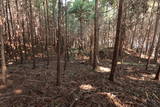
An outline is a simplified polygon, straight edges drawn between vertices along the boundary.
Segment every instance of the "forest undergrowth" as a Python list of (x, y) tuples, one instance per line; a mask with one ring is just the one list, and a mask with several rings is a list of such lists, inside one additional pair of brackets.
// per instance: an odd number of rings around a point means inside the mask
[[(116, 77), (115, 83), (108, 80), (111, 64), (111, 62), (109, 58), (104, 59), (96, 71), (92, 70), (90, 65), (86, 62), (82, 62), (79, 60), (73, 60), (68, 63), (66, 72), (61, 69), (62, 73), (61, 78), (61, 86), (56, 86), (56, 56), (48, 67), (48, 69), (44, 66), (44, 62), (38, 60), (37, 69), (31, 69), (31, 65), (27, 63), (26, 64), (10, 65), (8, 68), (8, 86), (0, 85), (0, 107), (129, 107), (133, 106), (137, 107), (141, 106), (142, 107), (146, 106), (147, 107), (158, 107), (160, 104), (160, 92), (159, 94), (160, 86), (160, 81), (153, 80), (156, 70), (156, 66), (151, 66), (149, 70), (145, 72), (143, 64), (139, 64), (136, 62), (128, 63), (124, 61), (123, 64), (118, 65), (115, 79)], [(132, 57), (127, 56), (125, 61), (132, 60)], [(63, 63), (63, 61), (60, 62)]]

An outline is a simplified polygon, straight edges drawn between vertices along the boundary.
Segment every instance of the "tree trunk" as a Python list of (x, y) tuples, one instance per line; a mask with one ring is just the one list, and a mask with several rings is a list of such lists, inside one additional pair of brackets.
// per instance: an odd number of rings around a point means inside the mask
[(82, 16), (81, 14), (79, 20), (80, 26), (80, 30), (79, 34), (80, 32), (79, 37), (80, 35), (79, 44), (79, 54), (82, 54), (83, 48), (83, 23)]
[[(143, 40), (140, 48), (139, 61), (140, 62), (142, 54), (143, 54), (144, 46), (145, 40), (146, 42), (147, 35), (144, 35), (144, 39)], [(144, 15), (142, 19), (141, 28), (142, 30), (140, 34), (141, 34), (142, 37), (143, 35), (144, 23)]]
[(27, 49), (26, 45), (25, 32), (25, 28), (24, 17), (23, 15), (22, 24), (22, 32), (23, 44), (24, 56), (25, 61), (27, 58)]
[(98, 0), (95, 0), (95, 12), (94, 25), (94, 47), (93, 60), (93, 66), (92, 64), (93, 70), (95, 70), (97, 66), (98, 52)]
[[(134, 26), (133, 37), (132, 36), (131, 49), (133, 49), (134, 41), (135, 40), (136, 32), (137, 32), (137, 24), (138, 24), (138, 20), (137, 20), (136, 25)], [(138, 19), (138, 18), (137, 18)]]
[(123, 4), (124, 0), (119, 0), (119, 4), (118, 15), (117, 23), (116, 34), (116, 38), (115, 43), (113, 56), (112, 63), (111, 73), (109, 79), (110, 81), (114, 81), (114, 74), (116, 70), (117, 64), (117, 57), (119, 48), (118, 44), (119, 46), (120, 34), (121, 24), (122, 16), (123, 10), (122, 12), (123, 8)]
[(56, 36), (57, 30), (56, 32), (57, 28), (56, 30), (57, 26), (56, 28), (56, 22), (55, 18), (56, 20), (55, 15), (55, 8), (57, 1), (58, 0), (52, 0), (52, 10), (53, 24), (54, 28), (53, 35), (53, 44), (52, 42), (53, 46), (53, 49), (55, 47), (56, 43)]
[(66, 70), (68, 58), (69, 56), (68, 47), (69, 49), (68, 45), (69, 41), (68, 43), (69, 40), (68, 35), (69, 37), (68, 32), (68, 20), (67, 7), (67, 0), (65, 0), (65, 44), (64, 42), (65, 46), (64, 48), (65, 50), (64, 63), (64, 72)]
[(160, 69), (160, 65), (159, 68), (156, 74), (155, 79), (155, 80), (159, 80)]
[[(9, 20), (8, 10), (9, 8), (9, 13), (10, 13), (12, 13), (10, 11), (10, 4), (8, 0), (6, 0), (6, 5), (5, 6), (6, 12), (6, 16), (7, 30), (9, 32), (5, 32), (8, 34), (9, 40), (9, 47), (10, 45), (9, 50), (10, 51), (9, 54), (10, 52), (9, 57), (12, 58), (12, 51), (13, 53), (12, 47), (12, 43), (11, 32)], [(10, 15), (11, 19), (11, 26), (12, 26), (12, 16)], [(2, 4), (3, 4), (3, 3), (2, 2)], [(12, 27), (11, 27), (11, 28), (12, 28)]]
[(58, 0), (58, 25), (57, 38), (58, 36), (57, 41), (57, 80), (56, 85), (59, 86), (60, 84), (60, 66), (61, 68), (60, 61), (60, 49), (61, 45), (60, 47), (61, 41), (61, 0)]
[(146, 29), (146, 33), (147, 39), (146, 44), (145, 55), (149, 54), (148, 53), (149, 45), (150, 34), (152, 26), (153, 21), (152, 17), (154, 12), (155, 2), (155, 0), (154, 1), (154, 2), (152, 6), (151, 12), (148, 25), (149, 27), (150, 28)]
[(154, 61), (157, 62), (159, 51), (160, 53), (160, 32), (159, 34), (158, 41), (155, 51)]
[(49, 54), (48, 50), (49, 42), (49, 36), (50, 32), (49, 23), (49, 18), (48, 20), (49, 16), (48, 13), (49, 15), (48, 10), (48, 0), (45, 0), (44, 7), (44, 14), (45, 22), (45, 26), (46, 40), (45, 45), (46, 57), (47, 61), (46, 59), (47, 63), (47, 65), (46, 63), (47, 67), (48, 69), (49, 61)]
[(19, 33), (20, 29), (18, 26), (20, 26), (19, 18), (20, 20), (19, 13), (19, 7), (18, 2), (19, 1), (15, 0), (16, 8), (16, 20), (17, 18), (16, 23), (16, 29), (14, 30), (17, 30), (16, 37), (17, 35), (18, 43), (18, 53), (20, 57), (20, 62), (22, 65), (23, 61), (23, 52), (21, 44), (21, 38), (20, 33), (21, 35), (20, 31)]
[(30, 34), (31, 38), (32, 52), (32, 60), (33, 68), (32, 66), (33, 70), (36, 66), (35, 59), (35, 54), (34, 41), (33, 28), (33, 17), (32, 8), (32, 4), (31, 0), (29, 0), (30, 14)]
[[(3, 31), (3, 21), (2, 16), (2, 12), (0, 9), (0, 32), (1, 46), (1, 56), (2, 60), (1, 58), (2, 70), (2, 80), (4, 84), (7, 84), (6, 78), (7, 72), (7, 70), (5, 58), (5, 53), (4, 44)], [(0, 2), (2, 3), (4, 1), (1, 0)], [(1, 5), (0, 3), (0, 7), (1, 9)]]
[(154, 33), (151, 45), (149, 52), (149, 54), (146, 66), (146, 70), (147, 70), (150, 63), (150, 60), (154, 49), (154, 45), (156, 37), (158, 27), (160, 15), (159, 16), (160, 10), (160, 6), (158, 2), (158, 4), (157, 15), (155, 25)]

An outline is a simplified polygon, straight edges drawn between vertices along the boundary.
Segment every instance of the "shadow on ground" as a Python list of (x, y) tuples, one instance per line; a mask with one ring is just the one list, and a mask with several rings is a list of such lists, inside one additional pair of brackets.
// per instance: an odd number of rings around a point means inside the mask
[(160, 92), (159, 94), (160, 86), (160, 82), (152, 80), (154, 76), (155, 72), (154, 70), (146, 71), (143, 70), (143, 67), (138, 67), (135, 65), (126, 65), (128, 64), (121, 65), (121, 68), (118, 68), (115, 79), (116, 77), (115, 83), (108, 80), (110, 68), (110, 64), (104, 64), (108, 66), (102, 66), (95, 71), (92, 71), (90, 66), (85, 64), (81, 64), (77, 61), (73, 61), (69, 63), (66, 71), (61, 70), (61, 86), (59, 87), (55, 86), (56, 80), (56, 69), (55, 67), (56, 63), (54, 60), (47, 69), (43, 67), (44, 63), (39, 61), (38, 66), (35, 70), (31, 69), (31, 65), (27, 64), (20, 65), (15, 67), (16, 66), (9, 66), (9, 74), (8, 79), (9, 83), (7, 87), (0, 84), (0, 104), (4, 107), (13, 107), (11, 106), (20, 107), (32, 107), (30, 106), (37, 107), (114, 107), (147, 106), (158, 107), (160, 104)]

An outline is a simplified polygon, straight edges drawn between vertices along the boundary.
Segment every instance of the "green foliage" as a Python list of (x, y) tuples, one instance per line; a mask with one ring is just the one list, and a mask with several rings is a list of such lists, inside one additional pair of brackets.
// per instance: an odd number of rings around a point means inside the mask
[(43, 0), (35, 0), (35, 4), (34, 2), (36, 8), (40, 9), (43, 5)]
[[(53, 12), (53, 10), (57, 9), (55, 8), (56, 6), (57, 0), (48, 0), (48, 11), (50, 16)], [(35, 7), (39, 10), (43, 10), (42, 11), (44, 10), (45, 0), (35, 0), (34, 3)]]
[(94, 2), (92, 1), (87, 1), (79, 0), (75, 0), (75, 3), (74, 1), (72, 7), (69, 8), (68, 13), (70, 14), (74, 14), (76, 18), (77, 17), (78, 19), (82, 18), (83, 20), (89, 18), (93, 11)]
[(68, 15), (69, 13), (68, 18), (69, 24), (72, 31), (77, 32), (77, 30), (80, 29), (76, 26), (80, 24), (79, 22), (82, 21), (84, 24), (84, 22), (88, 22), (90, 20), (94, 18), (94, 0), (93, 1), (85, 0), (75, 0), (75, 1), (71, 3), (72, 2), (68, 2), (67, 4), (68, 10)]
[(106, 4), (106, 3), (113, 6), (114, 4), (115, 6), (116, 0), (101, 0), (102, 4)]
[(78, 49), (76, 48), (70, 48), (69, 50), (70, 58), (73, 59), (75, 58), (76, 54), (78, 54)]
[(148, 0), (143, 1), (145, 0), (138, 0), (140, 1), (136, 1), (132, 2), (131, 6), (129, 8), (130, 13), (135, 14), (146, 13), (148, 10), (149, 9)]

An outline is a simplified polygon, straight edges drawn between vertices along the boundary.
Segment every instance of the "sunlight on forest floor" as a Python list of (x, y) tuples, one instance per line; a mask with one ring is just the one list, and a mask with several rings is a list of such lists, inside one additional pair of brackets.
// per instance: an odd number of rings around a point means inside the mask
[(96, 88), (89, 84), (82, 84), (81, 86), (80, 84), (80, 89), (87, 91), (95, 90)]
[(119, 65), (124, 64), (122, 65), (126, 65), (139, 66), (144, 66), (146, 64), (139, 63), (127, 62), (122, 62), (118, 61), (117, 64)]
[(98, 94), (102, 95), (106, 95), (112, 99), (116, 97), (117, 96), (111, 93), (103, 92), (99, 92)]
[(106, 97), (111, 99), (109, 100), (112, 100), (117, 107), (121, 107), (123, 105), (121, 105), (116, 97), (117, 96), (111, 93), (105, 92), (100, 92), (96, 94), (107, 96)]
[(17, 89), (13, 91), (13, 93), (18, 94), (22, 94), (23, 92), (23, 90), (19, 89)]
[[(16, 103), (18, 106), (21, 102), (24, 106), (27, 102), (28, 104), (37, 105), (37, 99), (40, 104), (38, 107), (41, 105), (43, 106), (51, 104), (54, 106), (53, 102), (56, 104), (70, 104), (76, 100), (77, 105), (82, 105), (78, 107), (90, 107), (89, 105), (94, 102), (98, 104), (94, 107), (100, 107), (97, 105), (103, 104), (103, 107), (124, 107), (128, 107), (132, 105), (136, 106), (143, 102), (146, 106), (148, 102), (143, 101), (147, 99), (144, 92), (150, 89), (150, 94), (155, 93), (157, 97), (157, 99), (153, 97), (149, 101), (153, 101), (153, 98), (155, 103), (159, 97), (159, 90), (157, 82), (150, 82), (151, 78), (155, 75), (155, 72), (147, 72), (141, 67), (137, 69), (137, 66), (127, 65), (123, 65), (121, 70), (119, 71), (119, 75), (117, 75), (117, 80), (114, 84), (107, 79), (101, 77), (104, 76), (108, 76), (109, 72), (111, 71), (110, 67), (111, 65), (104, 63), (108, 66), (98, 66), (96, 71), (90, 72), (86, 72), (90, 67), (83, 64), (79, 64), (78, 61), (76, 62), (73, 61), (67, 69), (69, 71), (65, 73), (64, 80), (61, 91), (53, 85), (54, 83), (53, 79), (55, 75), (50, 75), (50, 72), (55, 73), (55, 68), (51, 67), (47, 70), (41, 69), (42, 63), (40, 62), (36, 65), (40, 66), (36, 70), (32, 70), (28, 68), (21, 66), (16, 66), (13, 72), (8, 75), (12, 76), (7, 80), (9, 85), (5, 86), (0, 86), (0, 97), (4, 100), (0, 101), (7, 107), (11, 107), (7, 105), (12, 105)], [(7, 71), (13, 71), (12, 65)], [(45, 78), (47, 78), (48, 84), (45, 83)], [(56, 98), (56, 100), (51, 98), (50, 95)], [(55, 65), (55, 61), (53, 61), (51, 65)], [(154, 90), (149, 87), (155, 87)], [(69, 97), (74, 99), (66, 99)], [(78, 73), (77, 68), (80, 68)], [(145, 89), (142, 88), (144, 85)], [(66, 95), (62, 97), (61, 95)], [(71, 76), (69, 76), (72, 75), (72, 79)]]
[(106, 73), (111, 71), (111, 69), (107, 67), (99, 66), (98, 66), (96, 70), (97, 72)]
[(155, 74), (142, 74), (141, 77), (137, 78), (138, 77), (129, 76), (129, 75), (126, 77), (132, 80), (142, 80), (143, 81), (147, 79), (151, 79), (155, 77)]
[(14, 63), (12, 62), (8, 62), (8, 65), (12, 65)]
[(146, 78), (150, 78), (148, 77), (153, 78), (155, 77), (155, 74), (142, 74), (142, 77)]
[(129, 76), (126, 77), (132, 80), (139, 80), (135, 77)]
[[(2, 78), (2, 74), (0, 74), (0, 81)], [(7, 79), (8, 78), (12, 75), (7, 75)]]
[(3, 89), (7, 88), (6, 87), (6, 85), (0, 85), (0, 90)]

